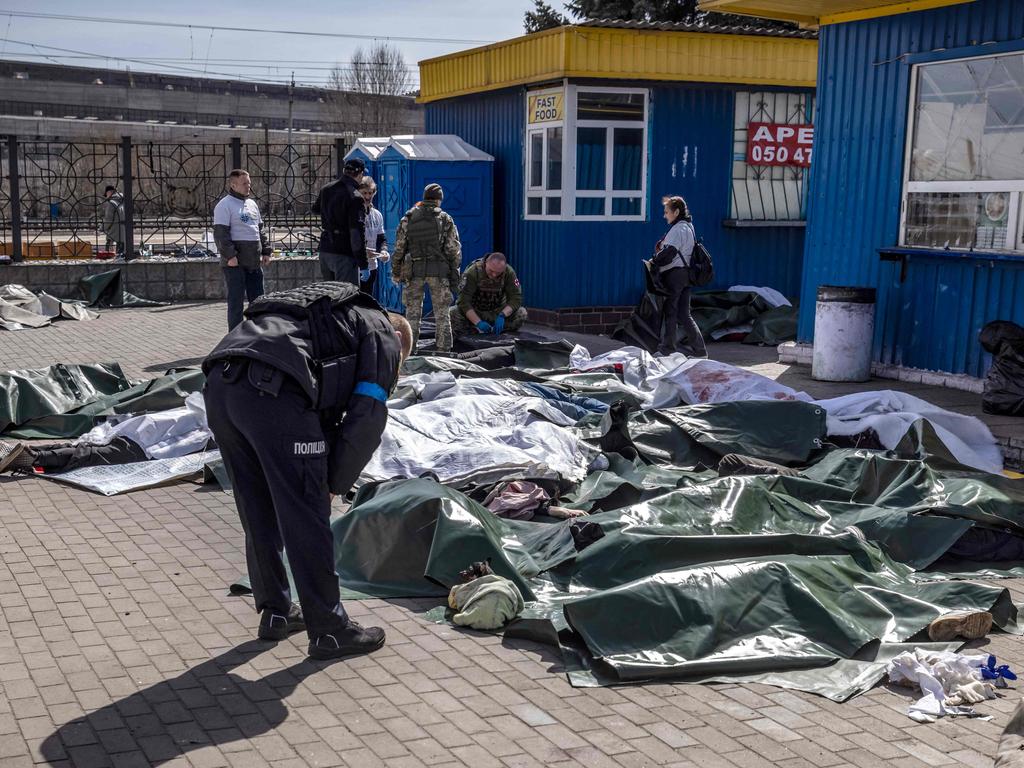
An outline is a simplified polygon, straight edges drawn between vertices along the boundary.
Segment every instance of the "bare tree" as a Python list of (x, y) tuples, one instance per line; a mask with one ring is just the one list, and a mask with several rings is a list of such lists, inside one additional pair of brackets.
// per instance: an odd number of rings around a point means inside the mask
[(401, 51), (386, 43), (378, 43), (367, 51), (361, 48), (357, 49), (346, 66), (338, 65), (333, 69), (328, 81), (339, 123), (351, 125), (354, 121), (364, 134), (389, 135), (406, 127), (401, 120), (402, 114), (407, 107), (407, 98), (411, 88), (412, 78)]

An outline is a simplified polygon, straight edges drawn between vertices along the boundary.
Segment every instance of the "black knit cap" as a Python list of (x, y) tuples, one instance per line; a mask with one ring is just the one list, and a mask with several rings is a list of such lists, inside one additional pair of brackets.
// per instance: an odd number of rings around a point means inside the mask
[(424, 200), (442, 200), (444, 196), (442, 188), (438, 183), (431, 183), (424, 188), (423, 197)]

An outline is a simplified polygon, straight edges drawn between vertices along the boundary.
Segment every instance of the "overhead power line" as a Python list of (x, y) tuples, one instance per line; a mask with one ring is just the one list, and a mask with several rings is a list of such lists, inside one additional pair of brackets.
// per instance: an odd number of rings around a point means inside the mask
[(239, 27), (217, 25), (193, 24), (106, 17), (84, 16), (18, 11), (0, 9), (0, 15), (5, 15), (22, 18), (69, 21), (88, 23), (100, 23), (187, 29), (195, 29), (267, 34), (276, 34), (321, 37), (368, 40), (380, 40), (434, 44), (483, 44), (495, 42), (491, 40), (482, 40), (384, 35), (369, 35), (303, 30), (291, 30)]
[[(27, 46), (36, 50), (39, 56), (55, 63), (61, 53), (83, 56), (95, 59), (100, 59), (146, 65), (151, 63), (142, 58), (116, 56), (46, 45), (27, 41), (13, 40), (6, 38), (0, 38), (1, 41)], [(290, 78), (275, 78), (269, 75), (264, 78), (258, 78), (237, 73), (223, 72), (171, 64), (160, 64), (159, 66), (193, 75), (207, 76), (214, 75), (247, 82), (260, 83), (286, 84)], [(318, 85), (325, 85), (330, 83), (330, 78), (321, 76), (317, 78), (309, 77), (304, 78), (305, 84)], [(41, 49), (58, 52), (54, 54), (43, 53)]]
[[(269, 70), (283, 68), (310, 71), (322, 70), (329, 71), (356, 71), (356, 68), (327, 60), (311, 60), (307, 62), (300, 60), (263, 60), (264, 64), (253, 64), (251, 59), (209, 59), (208, 63), (228, 65), (239, 68)], [(163, 65), (171, 63), (193, 63), (197, 64), (207, 63), (205, 59), (201, 61), (189, 58), (159, 57), (136, 57), (134, 61)], [(60, 54), (56, 58), (65, 59), (92, 60), (108, 60), (116, 57), (97, 53), (95, 54)], [(51, 54), (19, 52), (9, 54), (20, 57), (45, 58), (53, 58)], [(405, 71), (418, 74), (418, 68), (406, 66)], [(0, 55), (0, 60), (13, 60), (6, 56)]]

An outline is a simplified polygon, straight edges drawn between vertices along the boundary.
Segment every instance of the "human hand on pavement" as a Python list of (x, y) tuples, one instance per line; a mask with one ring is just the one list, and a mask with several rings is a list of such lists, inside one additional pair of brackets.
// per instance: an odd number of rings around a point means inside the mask
[(493, 327), (487, 322), (481, 319), (476, 325), (477, 330), (482, 334), (491, 333)]
[(238, 265), (238, 261), (237, 257), (231, 257), (227, 262), (227, 266), (230, 267), (237, 267)]
[(499, 313), (496, 319), (494, 326), (494, 335), (502, 335), (504, 328), (506, 319), (504, 315)]

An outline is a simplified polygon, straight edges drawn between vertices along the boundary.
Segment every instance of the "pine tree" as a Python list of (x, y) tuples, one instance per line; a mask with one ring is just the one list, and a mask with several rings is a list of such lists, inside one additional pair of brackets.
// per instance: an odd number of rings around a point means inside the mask
[(534, 0), (534, 9), (524, 13), (524, 27), (527, 34), (533, 33), (567, 24), (568, 20), (565, 16), (557, 12), (543, 0)]

